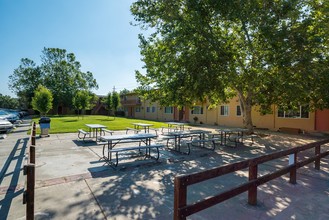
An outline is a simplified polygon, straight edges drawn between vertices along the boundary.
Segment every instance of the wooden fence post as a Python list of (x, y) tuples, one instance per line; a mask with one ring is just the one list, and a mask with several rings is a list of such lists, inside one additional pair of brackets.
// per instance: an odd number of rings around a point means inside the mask
[(35, 164), (35, 147), (36, 146), (32, 145), (28, 148), (30, 149), (29, 152), (29, 163)]
[[(315, 162), (315, 168), (316, 170), (320, 170), (320, 159), (321, 159), (319, 156), (317, 159), (316, 157), (314, 164)], [(315, 156), (318, 156), (319, 155), (321, 151), (320, 148), (322, 146), (319, 145), (315, 147)]]
[(35, 139), (36, 141), (36, 136), (35, 135), (33, 136), (32, 134), (31, 139), (31, 145), (34, 145), (34, 147), (36, 143)]
[(292, 184), (296, 184), (297, 180), (296, 182), (297, 176), (297, 169), (296, 165), (297, 161), (297, 152), (296, 152), (293, 154), (289, 155), (289, 165), (293, 165), (292, 169), (290, 171), (290, 178), (289, 182)]
[(26, 164), (27, 178), (27, 185), (26, 206), (26, 219), (29, 220), (34, 220), (34, 199), (35, 181), (35, 165), (33, 164), (28, 164), (27, 166)]
[[(256, 184), (249, 188), (248, 193), (248, 203), (251, 205), (257, 205), (257, 186)], [(257, 164), (255, 165), (250, 165), (249, 168), (249, 181), (257, 179), (258, 171), (258, 166)]]
[(186, 218), (186, 216), (181, 216), (180, 209), (182, 207), (186, 206), (187, 200), (187, 187), (182, 181), (179, 177), (175, 177), (174, 184), (174, 220), (185, 220)]

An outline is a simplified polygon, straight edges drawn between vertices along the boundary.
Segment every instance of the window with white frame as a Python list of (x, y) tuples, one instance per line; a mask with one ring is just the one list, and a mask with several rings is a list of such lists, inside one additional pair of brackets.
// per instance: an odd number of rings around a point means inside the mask
[(154, 106), (152, 106), (152, 112), (153, 114), (156, 110), (156, 107)]
[(165, 111), (163, 111), (167, 114), (172, 114), (173, 112), (173, 107), (165, 107)]
[(194, 106), (192, 110), (191, 109), (191, 114), (203, 114), (203, 107), (201, 106)]
[(135, 110), (135, 112), (141, 112), (141, 108), (140, 107), (136, 107)]
[(241, 108), (242, 107), (238, 105), (237, 107), (236, 105), (236, 116), (242, 116)]
[(221, 105), (223, 106), (220, 106), (220, 115), (223, 116), (228, 116), (229, 114), (229, 106), (225, 105)]
[(149, 113), (150, 111), (150, 107), (146, 107), (146, 112)]
[(298, 106), (300, 107), (296, 109), (290, 108), (289, 108), (286, 110), (284, 110), (281, 108), (278, 109), (278, 113), (277, 116), (281, 118), (309, 118), (309, 113), (308, 106)]

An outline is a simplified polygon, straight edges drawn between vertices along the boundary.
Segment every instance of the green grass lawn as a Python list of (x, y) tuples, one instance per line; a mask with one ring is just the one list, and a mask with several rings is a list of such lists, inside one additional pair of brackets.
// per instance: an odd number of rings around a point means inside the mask
[[(88, 131), (88, 127), (85, 126), (85, 124), (101, 124), (107, 126), (107, 129), (112, 130), (125, 130), (127, 126), (133, 128), (132, 123), (141, 123), (154, 124), (153, 128), (158, 128), (162, 126), (168, 126), (164, 122), (160, 122), (148, 120), (136, 119), (131, 119), (119, 117), (105, 116), (99, 115), (87, 115), (82, 117), (74, 116), (49, 116), (51, 120), (49, 133), (74, 133), (78, 131), (78, 129), (83, 129)], [(34, 122), (38, 123), (39, 118), (34, 118)], [(37, 129), (37, 132), (40, 133), (40, 129)]]

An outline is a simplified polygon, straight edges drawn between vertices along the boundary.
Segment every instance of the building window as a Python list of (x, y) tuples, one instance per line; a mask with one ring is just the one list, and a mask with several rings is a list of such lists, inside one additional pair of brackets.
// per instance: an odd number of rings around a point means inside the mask
[(299, 106), (299, 108), (297, 109), (288, 108), (287, 110), (284, 110), (281, 108), (278, 109), (278, 113), (277, 116), (281, 118), (309, 118), (309, 115), (308, 106)]
[(241, 106), (237, 105), (239, 106), (236, 106), (236, 114), (237, 116), (241, 116), (242, 115), (241, 110)]
[(191, 114), (203, 114), (203, 107), (199, 106), (194, 106), (191, 112)]
[(153, 114), (156, 110), (156, 107), (154, 106), (152, 106), (152, 112)]
[(141, 112), (141, 108), (140, 107), (136, 107), (135, 112)]
[(146, 107), (146, 112), (149, 113), (150, 111), (150, 107)]
[(173, 112), (173, 107), (165, 107), (165, 113), (168, 114), (172, 114)]
[(228, 116), (229, 114), (229, 106), (225, 105), (226, 106), (220, 106), (220, 115), (223, 116)]

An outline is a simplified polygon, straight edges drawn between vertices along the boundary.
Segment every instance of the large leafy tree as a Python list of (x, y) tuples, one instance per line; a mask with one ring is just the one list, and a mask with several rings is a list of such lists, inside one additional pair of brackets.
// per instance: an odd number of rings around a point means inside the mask
[(329, 2), (318, 0), (203, 0), (138, 0), (131, 6), (131, 10), (138, 24), (153, 31), (148, 37), (140, 35), (140, 46), (146, 70), (146, 75), (136, 71), (136, 78), (144, 88), (143, 92), (146, 97), (161, 103), (181, 106), (186, 105), (192, 105), (197, 101), (209, 101), (214, 105), (226, 101), (235, 94), (239, 97), (245, 126), (252, 131), (253, 127), (251, 115), (251, 108), (256, 105), (260, 106), (262, 111), (266, 112), (271, 104), (278, 104), (284, 107), (295, 106), (306, 103), (310, 104), (310, 108), (329, 107), (329, 91), (327, 87), (329, 80), (328, 43), (329, 19), (328, 14)]
[(38, 67), (34, 61), (27, 58), (23, 58), (18, 68), (15, 69), (13, 74), (9, 76), (9, 86), (10, 90), (17, 94), (20, 100), (24, 100), (24, 103), (21, 103), (26, 107), (30, 107), (30, 104), (34, 95), (34, 92), (38, 85), (43, 83), (44, 75), (42, 72), (40, 67)]
[(45, 85), (51, 90), (54, 95), (54, 105), (56, 110), (58, 105), (71, 106), (74, 95), (80, 90), (86, 90), (95, 88), (99, 88), (91, 72), (87, 72), (85, 73), (80, 70), (81, 64), (76, 59), (74, 53), (67, 53), (65, 49), (53, 48), (44, 48), (42, 52), (42, 69), (45, 75)]
[(15, 109), (19, 107), (19, 103), (17, 98), (13, 98), (7, 95), (2, 95), (0, 92), (0, 108), (4, 108)]
[(91, 72), (81, 72), (81, 63), (77, 61), (73, 53), (67, 53), (66, 49), (52, 48), (43, 48), (41, 59), (42, 63), (38, 67), (35, 62), (27, 58), (22, 59), (20, 65), (9, 78), (9, 86), (13, 92), (15, 92), (21, 100), (26, 100), (30, 106), (34, 91), (39, 84), (46, 86), (53, 94), (55, 112), (57, 110), (59, 105), (70, 107), (72, 106), (72, 101), (75, 94), (80, 90), (86, 90), (97, 89), (98, 85)]

